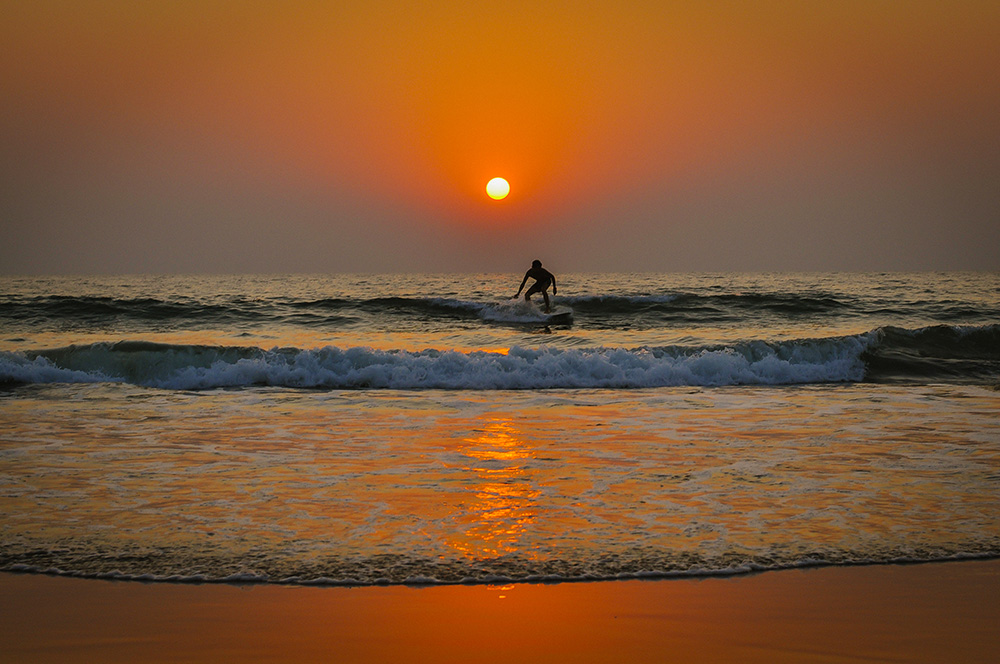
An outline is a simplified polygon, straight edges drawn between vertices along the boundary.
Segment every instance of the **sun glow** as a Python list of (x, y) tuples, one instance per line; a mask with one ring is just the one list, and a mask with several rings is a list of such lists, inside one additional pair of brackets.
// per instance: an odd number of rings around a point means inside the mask
[(508, 183), (505, 179), (497, 177), (489, 181), (486, 187), (486, 191), (491, 198), (498, 200), (505, 198), (509, 194), (510, 188)]

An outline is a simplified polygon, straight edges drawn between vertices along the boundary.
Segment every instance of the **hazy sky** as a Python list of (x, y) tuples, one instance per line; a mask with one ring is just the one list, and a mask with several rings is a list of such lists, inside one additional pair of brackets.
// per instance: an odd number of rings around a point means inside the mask
[[(0, 0), (0, 273), (522, 271), (536, 256), (555, 271), (622, 271), (1000, 269), (1000, 1), (682, 2), (323, 2), (93, 1)], [(512, 194), (499, 203), (487, 197), (484, 185), (494, 175), (509, 179)]]

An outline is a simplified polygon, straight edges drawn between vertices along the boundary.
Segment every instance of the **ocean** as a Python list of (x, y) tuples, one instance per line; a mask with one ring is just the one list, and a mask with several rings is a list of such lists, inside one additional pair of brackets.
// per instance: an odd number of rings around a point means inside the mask
[(558, 274), (556, 304), (572, 308), (572, 318), (548, 322), (537, 307), (512, 298), (522, 274), (0, 277), (0, 570), (153, 581), (359, 585), (528, 582), (731, 574), (803, 566), (932, 561), (1000, 556), (1000, 273), (847, 274)]

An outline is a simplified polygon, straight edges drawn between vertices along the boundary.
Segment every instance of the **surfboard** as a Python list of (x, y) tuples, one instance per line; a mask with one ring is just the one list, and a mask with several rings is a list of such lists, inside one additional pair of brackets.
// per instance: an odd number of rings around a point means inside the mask
[(542, 313), (545, 322), (557, 324), (562, 323), (568, 323), (572, 322), (573, 315), (573, 311), (570, 307), (564, 306), (554, 306), (549, 313)]

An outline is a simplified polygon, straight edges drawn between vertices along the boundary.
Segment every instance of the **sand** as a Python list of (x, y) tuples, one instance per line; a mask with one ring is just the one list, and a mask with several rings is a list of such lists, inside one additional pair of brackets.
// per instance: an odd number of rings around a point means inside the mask
[(913, 662), (993, 662), (1000, 647), (1000, 560), (915, 565), (804, 569), (722, 578), (486, 586), (323, 588), (314, 587), (151, 584), (0, 573), (0, 651), (4, 662), (475, 662)]

